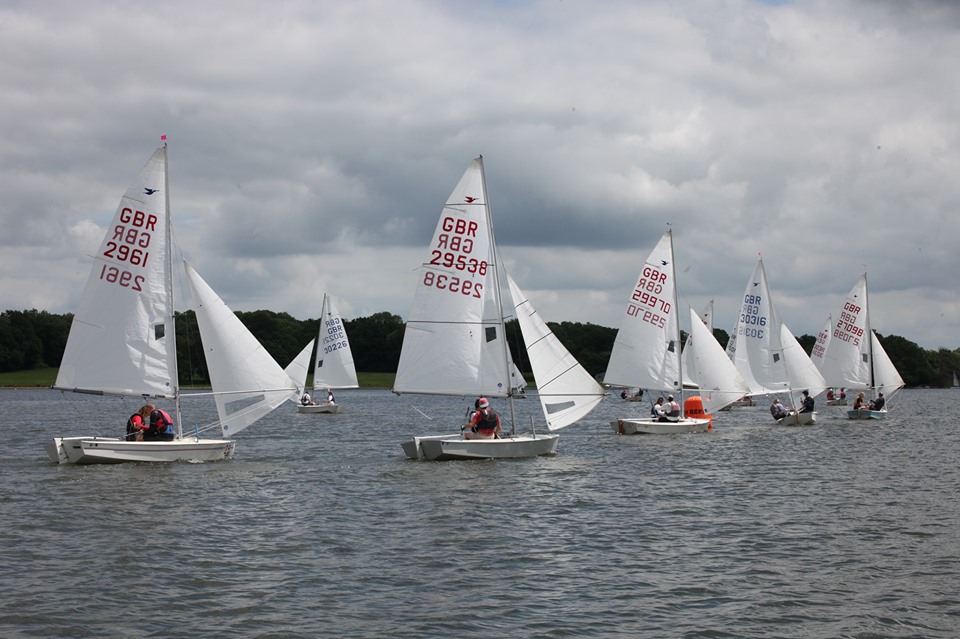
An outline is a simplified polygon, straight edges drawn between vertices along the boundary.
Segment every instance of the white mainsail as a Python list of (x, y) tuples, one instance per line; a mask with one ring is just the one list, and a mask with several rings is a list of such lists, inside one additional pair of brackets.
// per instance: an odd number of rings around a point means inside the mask
[(178, 391), (172, 286), (169, 270), (170, 233), (167, 209), (166, 146), (157, 149), (123, 196), (97, 254), (72, 323), (55, 387), (68, 390), (83, 390), (107, 394), (175, 397)]
[[(830, 342), (830, 338), (833, 324), (832, 318), (832, 314), (828, 314), (825, 326), (819, 333), (815, 344), (811, 352), (810, 358), (819, 371), (823, 374), (824, 359)], [(826, 381), (829, 382), (824, 375)]]
[(187, 262), (183, 262), (196, 305), (196, 315), (222, 429), (225, 435), (233, 435), (250, 425), (289, 399), (295, 400), (298, 396), (297, 385), (249, 331), (235, 314)]
[(569, 352), (552, 332), (511, 277), (507, 274), (507, 279), (536, 384), (544, 416), (549, 430), (554, 431), (574, 423), (592, 411), (603, 398), (604, 390)]
[(783, 324), (773, 305), (769, 287), (761, 258), (747, 284), (737, 324), (736, 345), (734, 351), (734, 363), (750, 388), (750, 394), (755, 395), (805, 389), (813, 396), (826, 389), (826, 383), (791, 332)]
[(680, 371), (680, 346), (679, 324), (674, 316), (676, 295), (673, 268), (672, 233), (667, 230), (645, 262), (636, 285), (629, 295), (603, 380), (609, 385), (675, 391), (681, 390)]
[(706, 413), (718, 411), (738, 400), (749, 392), (749, 387), (716, 339), (712, 331), (691, 308), (690, 312), (691, 330), (684, 352), (685, 358), (684, 376), (689, 373), (691, 381), (699, 388), (699, 393)]
[(313, 387), (315, 391), (337, 388), (358, 388), (358, 381), (351, 349), (341, 316), (330, 296), (326, 293), (323, 300), (316, 358), (315, 362)]
[(393, 392), (450, 395), (480, 395), (503, 397), (509, 393), (509, 377), (505, 357), (506, 348), (499, 289), (481, 162), (479, 158), (470, 164), (445, 204), (432, 239), (427, 259), (422, 265), (411, 311), (408, 317)]

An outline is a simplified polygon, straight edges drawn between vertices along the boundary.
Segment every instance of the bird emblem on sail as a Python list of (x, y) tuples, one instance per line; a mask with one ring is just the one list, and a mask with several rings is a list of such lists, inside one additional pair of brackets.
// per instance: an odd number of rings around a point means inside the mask
[(152, 195), (156, 193), (159, 189), (155, 189), (147, 187), (146, 188), (145, 186), (144, 191), (146, 195)]
[(667, 266), (669, 262), (661, 259), (661, 265), (663, 266)]
[(478, 199), (477, 197), (469, 196), (465, 196), (465, 202), (468, 203), (473, 203)]

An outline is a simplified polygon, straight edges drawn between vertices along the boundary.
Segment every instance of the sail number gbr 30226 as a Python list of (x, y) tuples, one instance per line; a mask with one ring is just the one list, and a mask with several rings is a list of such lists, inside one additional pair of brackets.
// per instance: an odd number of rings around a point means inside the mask
[(436, 243), (431, 250), (429, 266), (452, 270), (456, 273), (443, 273), (431, 268), (424, 268), (423, 281), (424, 285), (459, 294), (481, 299), (483, 294), (483, 283), (474, 281), (473, 276), (478, 275), (484, 279), (488, 269), (488, 262), (471, 256), (475, 246), (476, 232), (479, 225), (475, 222), (447, 216), (442, 219)]
[(113, 235), (105, 242), (100, 256), (118, 265), (102, 264), (99, 279), (141, 292), (145, 276), (136, 272), (146, 269), (150, 256), (148, 249), (151, 243), (152, 235), (156, 230), (157, 216), (125, 207), (120, 210), (118, 218), (120, 223), (114, 226)]

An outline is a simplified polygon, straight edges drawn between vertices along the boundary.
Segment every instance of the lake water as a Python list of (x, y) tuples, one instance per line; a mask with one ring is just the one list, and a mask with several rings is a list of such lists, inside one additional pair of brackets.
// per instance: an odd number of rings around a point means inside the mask
[[(611, 433), (607, 421), (643, 409), (610, 396), (586, 419), (561, 431), (557, 456), (525, 460), (430, 463), (406, 460), (398, 444), (407, 436), (450, 432), (473, 400), (396, 397), (385, 391), (340, 391), (341, 415), (299, 415), (290, 403), (239, 435), (236, 457), (228, 462), (61, 467), (48, 462), (42, 445), (52, 435), (120, 434), (136, 403), (46, 390), (0, 390), (0, 434), (5, 448), (0, 536), (0, 637), (198, 637), (279, 638), (354, 637), (561, 638), (565, 637), (808, 638), (956, 637), (960, 631), (960, 444), (955, 436), (960, 391), (908, 389), (895, 398), (886, 422), (849, 422), (840, 407), (818, 406), (819, 424), (808, 428), (775, 427), (764, 405), (718, 414), (712, 434), (622, 437)], [(213, 418), (212, 400), (187, 399), (184, 420)], [(519, 422), (540, 409), (536, 399), (516, 401)]]

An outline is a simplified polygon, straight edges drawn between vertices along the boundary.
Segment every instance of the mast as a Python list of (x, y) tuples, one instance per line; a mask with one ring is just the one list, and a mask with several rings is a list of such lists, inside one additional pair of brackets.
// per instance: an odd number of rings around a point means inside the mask
[(673, 306), (671, 310), (674, 320), (676, 341), (673, 345), (674, 352), (678, 365), (678, 372), (680, 415), (682, 419), (685, 415), (685, 411), (683, 393), (683, 359), (681, 353), (681, 338), (679, 314), (677, 310), (678, 304), (678, 296), (675, 259), (672, 237), (672, 228), (668, 227), (667, 233), (669, 237), (671, 272), (671, 276), (673, 292)]
[(173, 244), (170, 205), (168, 161), (166, 135), (163, 135), (164, 160), (165, 218), (165, 247), (164, 264), (165, 268), (164, 283), (169, 306), (171, 328), (169, 337), (171, 354), (170, 359), (172, 363), (172, 377), (171, 381), (175, 404), (176, 424), (176, 439), (182, 439), (181, 401), (179, 389), (179, 377), (177, 355), (176, 330), (176, 324), (173, 285)]
[(867, 352), (870, 379), (869, 386), (874, 399), (876, 397), (876, 378), (873, 347), (873, 334), (870, 319), (869, 298), (867, 276), (866, 269), (864, 275), (864, 303), (865, 319), (864, 338), (867, 342)]
[(497, 311), (497, 319), (500, 336), (502, 360), (504, 364), (504, 370), (507, 376), (505, 380), (511, 421), (511, 433), (515, 432), (516, 426), (514, 397), (510, 385), (510, 361), (504, 321), (500, 275), (500, 268), (501, 258), (496, 245), (490, 202), (488, 197), (486, 181), (482, 155), (478, 159), (480, 169), (486, 220), (489, 233), (489, 247), (491, 257), (494, 261), (494, 292)]

